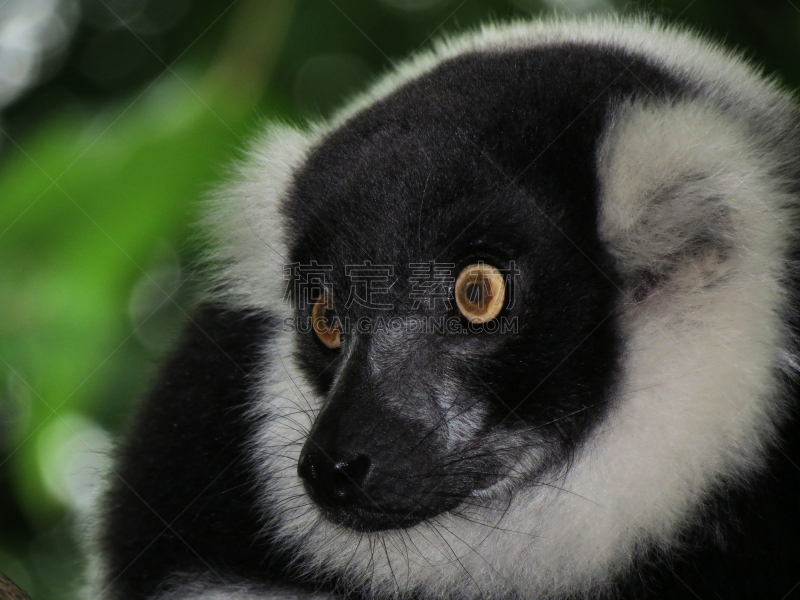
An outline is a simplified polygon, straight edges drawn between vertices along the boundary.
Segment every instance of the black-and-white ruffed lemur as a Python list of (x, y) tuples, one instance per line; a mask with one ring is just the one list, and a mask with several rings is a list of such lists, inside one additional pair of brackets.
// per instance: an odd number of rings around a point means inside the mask
[(217, 190), (207, 225), (214, 241), (210, 287), (122, 444), (102, 507), (99, 547), (103, 574), (96, 595), (110, 600), (419, 599), (705, 598), (782, 600), (800, 594), (800, 435), (798, 431), (797, 269), (800, 186), (800, 123), (794, 99), (741, 59), (688, 33), (643, 20), (512, 23), (443, 41), (382, 79), (327, 122), (305, 129), (273, 125), (256, 139), (228, 183)]

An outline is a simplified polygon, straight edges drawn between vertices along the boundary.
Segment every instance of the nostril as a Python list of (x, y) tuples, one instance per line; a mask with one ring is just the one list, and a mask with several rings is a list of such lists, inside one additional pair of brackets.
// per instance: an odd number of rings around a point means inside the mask
[(329, 498), (333, 504), (344, 507), (359, 503), (363, 498), (362, 486), (368, 474), (371, 462), (368, 456), (361, 455), (351, 461), (340, 461), (332, 464), (332, 468), (327, 474), (325, 485)]
[(334, 467), (335, 477), (337, 481), (337, 486), (343, 488), (354, 486), (361, 488), (368, 473), (371, 463), (370, 458), (365, 455), (361, 455), (350, 461), (345, 461), (337, 463)]

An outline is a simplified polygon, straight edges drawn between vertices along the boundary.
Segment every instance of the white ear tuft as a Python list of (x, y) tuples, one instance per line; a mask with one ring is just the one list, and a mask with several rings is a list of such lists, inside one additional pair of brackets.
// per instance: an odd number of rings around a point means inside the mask
[(712, 284), (732, 270), (769, 270), (781, 262), (792, 234), (785, 209), (787, 201), (779, 176), (786, 158), (768, 149), (741, 121), (695, 100), (666, 104), (626, 105), (612, 121), (598, 154), (598, 165), (601, 193), (598, 227), (601, 237), (607, 245), (627, 286), (634, 289), (641, 284), (660, 286), (670, 281), (695, 288)]

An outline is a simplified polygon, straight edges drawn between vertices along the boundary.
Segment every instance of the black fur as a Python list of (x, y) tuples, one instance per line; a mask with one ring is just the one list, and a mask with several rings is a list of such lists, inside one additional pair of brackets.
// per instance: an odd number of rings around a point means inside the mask
[(100, 547), (108, 562), (108, 579), (115, 599), (133, 600), (150, 596), (176, 574), (206, 573), (214, 582), (219, 576), (284, 577), (286, 570), (259, 534), (262, 526), (256, 515), (256, 493), (247, 448), (256, 424), (247, 418), (248, 405), (252, 400), (252, 375), (260, 357), (261, 345), (269, 338), (276, 324), (263, 317), (241, 315), (220, 307), (206, 306), (198, 311), (140, 412), (119, 452), (105, 504), (105, 523)]

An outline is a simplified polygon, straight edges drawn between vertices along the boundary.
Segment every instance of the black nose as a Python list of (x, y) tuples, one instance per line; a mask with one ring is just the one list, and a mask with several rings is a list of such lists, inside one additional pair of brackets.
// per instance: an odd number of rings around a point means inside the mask
[(321, 505), (336, 508), (349, 508), (356, 505), (369, 505), (369, 500), (362, 491), (362, 487), (370, 469), (371, 461), (369, 457), (363, 454), (348, 460), (338, 460), (316, 448), (305, 452), (298, 464), (298, 474), (303, 480), (308, 493)]

